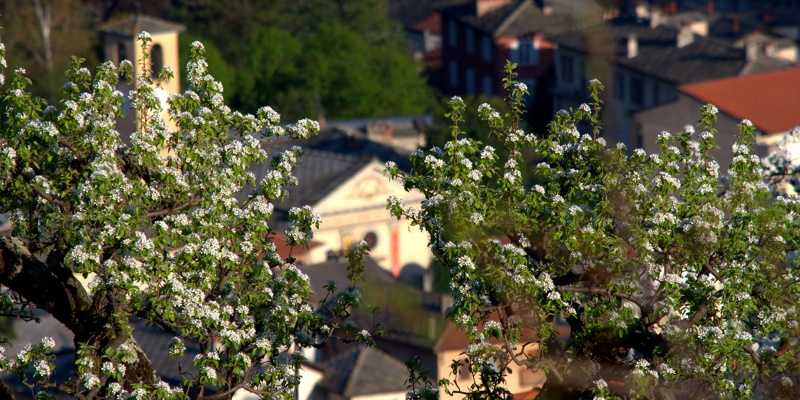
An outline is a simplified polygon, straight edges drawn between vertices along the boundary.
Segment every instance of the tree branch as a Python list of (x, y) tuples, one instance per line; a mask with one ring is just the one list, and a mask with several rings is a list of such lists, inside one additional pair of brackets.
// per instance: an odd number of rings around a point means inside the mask
[(41, 188), (35, 185), (31, 185), (32, 190), (40, 197), (45, 200), (53, 203), (61, 207), (65, 210), (69, 211), (72, 208), (67, 203), (48, 194)]
[(0, 400), (11, 400), (15, 399), (15, 396), (13, 391), (4, 380), (0, 380)]
[(49, 265), (33, 256), (24, 244), (18, 237), (0, 236), (0, 282), (26, 299), (51, 314), (68, 328), (73, 331), (79, 327), (86, 312), (92, 302), (81, 283), (73, 276), (71, 271), (59, 263), (53, 263)]
[(623, 293), (613, 292), (605, 288), (589, 287), (556, 286), (556, 290), (567, 292), (588, 293), (611, 296), (620, 298), (631, 302), (637, 305), (643, 313), (646, 309), (645, 304), (639, 300), (632, 296)]
[(151, 212), (144, 215), (144, 219), (151, 220), (163, 216), (171, 214), (196, 205), (199, 200), (200, 199), (195, 196), (186, 202), (180, 205), (173, 207)]

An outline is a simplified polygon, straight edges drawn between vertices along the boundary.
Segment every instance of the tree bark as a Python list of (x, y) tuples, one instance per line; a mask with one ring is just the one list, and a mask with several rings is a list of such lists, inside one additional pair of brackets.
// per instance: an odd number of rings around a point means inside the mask
[[(130, 390), (135, 383), (156, 384), (160, 379), (151, 364), (147, 356), (132, 336), (127, 315), (119, 310), (119, 301), (121, 294), (110, 292), (97, 293), (91, 298), (69, 268), (63, 265), (64, 254), (53, 253), (45, 263), (31, 254), (22, 241), (15, 237), (0, 236), (0, 282), (40, 308), (46, 311), (63, 324), (75, 334), (74, 343), (76, 349), (83, 345), (95, 348), (87, 355), (95, 360), (95, 368), (100, 369), (101, 359), (108, 349), (113, 349), (126, 342), (137, 354), (137, 361), (127, 365), (123, 385)], [(0, 400), (3, 393), (0, 389)]]
[(11, 400), (15, 399), (15, 395), (11, 389), (4, 381), (0, 380), (0, 400)]

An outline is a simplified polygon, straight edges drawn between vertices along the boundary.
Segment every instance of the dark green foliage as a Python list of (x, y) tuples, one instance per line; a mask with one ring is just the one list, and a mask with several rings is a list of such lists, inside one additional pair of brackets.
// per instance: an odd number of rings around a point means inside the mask
[[(311, 0), (294, 2), (251, 1), (203, 2), (175, 1), (165, 12), (186, 24), (190, 32), (201, 32), (215, 43), (235, 75), (236, 85), (227, 85), (226, 99), (230, 98), (234, 107), (251, 112), (266, 104), (283, 110), (285, 121), (307, 116), (333, 118), (353, 118), (423, 113), (429, 109), (430, 92), (413, 61), (406, 51), (402, 29), (387, 17), (385, 0), (347, 0), (333, 1)], [(209, 54), (209, 63), (213, 65), (213, 55)]]

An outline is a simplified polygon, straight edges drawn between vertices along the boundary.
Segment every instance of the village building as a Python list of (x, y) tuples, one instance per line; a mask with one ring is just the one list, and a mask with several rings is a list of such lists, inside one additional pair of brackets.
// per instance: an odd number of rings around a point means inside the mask
[[(462, 387), (468, 387), (475, 378), (466, 365), (462, 365), (456, 376), (452, 376), (452, 360), (463, 360), (465, 356), (465, 351), (470, 344), (466, 335), (451, 322), (448, 322), (433, 349), (437, 360), (437, 375), (441, 378), (447, 378)], [(531, 369), (526, 366), (517, 364), (512, 361), (508, 366), (510, 370), (503, 386), (513, 394), (517, 395), (521, 398), (533, 398), (539, 391), (547, 379), (544, 371)], [(520, 343), (515, 343), (519, 349), (523, 349), (528, 356), (535, 357), (539, 350), (539, 346), (534, 337), (533, 329), (525, 329), (522, 333)], [(440, 398), (451, 398), (445, 394), (443, 388), (440, 388)], [(499, 340), (489, 339), (495, 344), (503, 343)], [(464, 395), (454, 395), (452, 398), (458, 399)]]
[[(656, 140), (660, 132), (665, 131), (676, 133), (682, 131), (686, 125), (697, 126), (701, 107), (707, 104), (713, 104), (719, 109), (718, 120), (714, 126), (719, 132), (716, 138), (719, 149), (715, 150), (715, 157), (724, 171), (732, 160), (731, 147), (739, 136), (739, 123), (745, 119), (750, 120), (757, 131), (754, 152), (762, 157), (777, 150), (777, 144), (793, 129), (800, 126), (800, 90), (786, 90), (790, 88), (800, 88), (800, 67), (779, 71), (707, 81), (679, 86), (677, 97), (674, 101), (634, 114), (634, 121), (642, 141), (642, 148), (649, 152), (657, 151)], [(800, 144), (792, 142), (787, 149), (793, 154), (800, 155)]]
[(662, 24), (651, 15), (649, 20), (630, 16), (621, 17), (584, 29), (579, 29), (548, 36), (557, 46), (555, 62), (556, 80), (553, 93), (554, 110), (575, 108), (588, 100), (587, 88), (589, 79), (598, 78), (606, 86), (603, 123), (611, 141), (624, 143), (630, 148), (642, 147), (645, 140), (633, 123), (633, 113), (675, 101), (679, 95), (679, 86), (723, 78), (749, 75), (793, 67), (794, 62), (780, 57), (774, 57), (707, 36), (707, 25), (686, 23), (677, 28)]
[[(300, 257), (293, 252), (291, 256), (307, 264), (316, 264), (341, 255), (356, 241), (365, 240), (370, 247), (370, 256), (383, 268), (397, 278), (406, 269), (427, 269), (433, 257), (428, 247), (429, 237), (417, 227), (413, 227), (406, 219), (397, 220), (386, 209), (387, 196), (396, 196), (410, 206), (420, 209), (424, 196), (416, 191), (406, 192), (401, 183), (384, 175), (385, 162), (394, 162), (402, 168), (409, 168), (408, 153), (417, 146), (417, 128), (403, 130), (401, 121), (380, 124), (364, 121), (361, 129), (353, 129), (354, 123), (346, 124), (330, 123), (318, 136), (305, 140), (293, 141), (266, 148), (270, 153), (296, 145), (302, 146), (304, 152), (293, 174), (298, 178), (299, 186), (289, 188), (289, 193), (284, 200), (275, 202), (274, 228), (280, 232), (291, 208), (309, 205), (320, 215), (323, 221), (308, 249), (298, 249)], [(269, 162), (252, 167), (258, 182), (269, 171)], [(384, 129), (378, 129), (374, 125), (381, 125)]]
[(554, 63), (555, 46), (546, 35), (573, 26), (574, 14), (555, 5), (527, 0), (473, 0), (450, 3), (440, 8), (442, 37), (441, 78), (441, 90), (447, 95), (501, 97), (505, 95), (502, 82), (505, 75), (505, 66), (508, 61), (517, 64), (517, 81), (526, 85), (530, 94), (525, 99), (529, 112), (528, 117), (542, 127), (549, 118), (552, 107), (549, 87)]

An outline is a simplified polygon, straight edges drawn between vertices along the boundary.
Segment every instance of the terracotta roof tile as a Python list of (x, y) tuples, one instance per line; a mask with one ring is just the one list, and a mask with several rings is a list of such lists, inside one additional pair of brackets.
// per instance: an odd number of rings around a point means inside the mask
[(292, 249), (292, 247), (288, 245), (283, 235), (278, 234), (271, 237), (276, 247), (276, 251), (281, 259), (286, 259), (291, 254), (296, 257), (306, 254), (309, 250), (313, 249), (322, 245), (323, 243), (315, 240), (311, 240), (307, 248), (302, 246), (297, 246)]
[(441, 15), (440, 13), (434, 13), (427, 18), (414, 25), (412, 29), (419, 31), (428, 31), (432, 33), (441, 34), (442, 30)]
[(434, 49), (423, 53), (423, 59), (426, 66), (428, 70), (436, 70), (442, 67), (442, 52), (441, 48), (437, 48), (439, 49)]
[(737, 119), (749, 119), (758, 129), (767, 134), (785, 132), (800, 124), (800, 71), (799, 67), (789, 69), (746, 76), (742, 76), (680, 86), (679, 90), (703, 102), (714, 104), (723, 112)]

